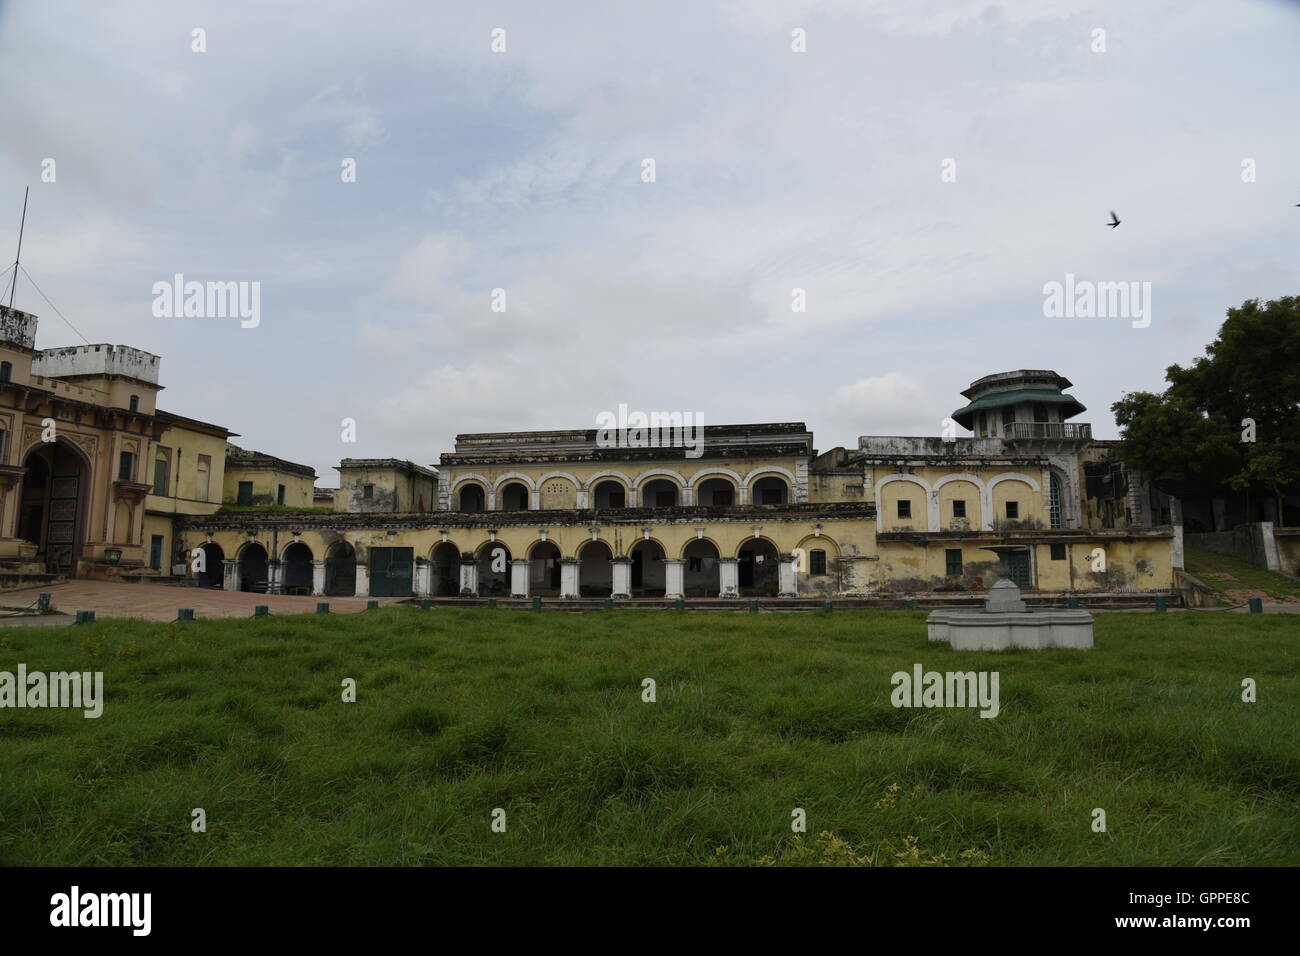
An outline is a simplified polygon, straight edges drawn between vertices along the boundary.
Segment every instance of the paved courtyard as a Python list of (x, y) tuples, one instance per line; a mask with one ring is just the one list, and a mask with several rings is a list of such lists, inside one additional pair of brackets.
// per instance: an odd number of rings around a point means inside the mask
[[(349, 613), (365, 610), (367, 599), (270, 595), (144, 583), (132, 584), (86, 580), (73, 580), (65, 583), (0, 592), (0, 607), (13, 609), (34, 606), (40, 592), (49, 592), (54, 609), (62, 614), (24, 618), (9, 618), (2, 615), (14, 612), (0, 611), (0, 626), (55, 626), (70, 623), (78, 610), (95, 610), (97, 618), (139, 618), (163, 621), (174, 620), (180, 607), (194, 608), (196, 618), (251, 617), (256, 605), (266, 604), (271, 614), (313, 613), (319, 601), (328, 601), (332, 613)], [(381, 604), (398, 603), (398, 598), (379, 598)]]

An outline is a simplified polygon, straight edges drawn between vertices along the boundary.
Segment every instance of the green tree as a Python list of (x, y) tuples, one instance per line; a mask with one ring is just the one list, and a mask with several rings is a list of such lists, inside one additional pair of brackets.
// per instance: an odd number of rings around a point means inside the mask
[(1281, 517), (1284, 494), (1300, 486), (1300, 297), (1285, 297), (1266, 303), (1252, 299), (1229, 311), (1215, 341), (1187, 368), (1172, 364), (1166, 371), (1167, 388), (1160, 394), (1145, 392), (1127, 393), (1111, 407), (1122, 434), (1117, 456), (1166, 492), (1184, 497), (1212, 495), (1225, 489), (1271, 494), (1276, 499)]

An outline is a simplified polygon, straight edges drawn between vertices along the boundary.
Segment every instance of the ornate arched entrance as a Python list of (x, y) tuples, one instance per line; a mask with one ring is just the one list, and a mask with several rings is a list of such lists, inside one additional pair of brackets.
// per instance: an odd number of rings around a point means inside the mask
[(43, 560), (49, 572), (74, 576), (85, 545), (90, 477), (89, 463), (79, 449), (60, 438), (53, 442), (39, 444), (24, 457), (23, 466), (28, 469), (23, 481), (18, 516), (18, 536), (37, 546), (37, 560)]

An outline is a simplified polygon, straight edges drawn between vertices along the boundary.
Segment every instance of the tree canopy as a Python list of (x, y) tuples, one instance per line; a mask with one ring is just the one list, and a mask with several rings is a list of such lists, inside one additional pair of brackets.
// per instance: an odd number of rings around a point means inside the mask
[(1227, 319), (1204, 355), (1186, 367), (1171, 365), (1166, 371), (1167, 388), (1160, 393), (1128, 392), (1111, 407), (1122, 434), (1117, 457), (1168, 493), (1184, 496), (1224, 489), (1266, 491), (1280, 497), (1300, 485), (1300, 297), (1285, 297), (1272, 301), (1249, 300), (1227, 311)]

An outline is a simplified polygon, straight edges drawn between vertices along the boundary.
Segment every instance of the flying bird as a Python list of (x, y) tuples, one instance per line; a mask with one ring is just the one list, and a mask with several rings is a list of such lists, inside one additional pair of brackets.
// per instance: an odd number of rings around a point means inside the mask
[(1116, 214), (1113, 210), (1110, 212), (1111, 220), (1108, 224), (1112, 229), (1118, 226), (1121, 222), (1116, 215)]

